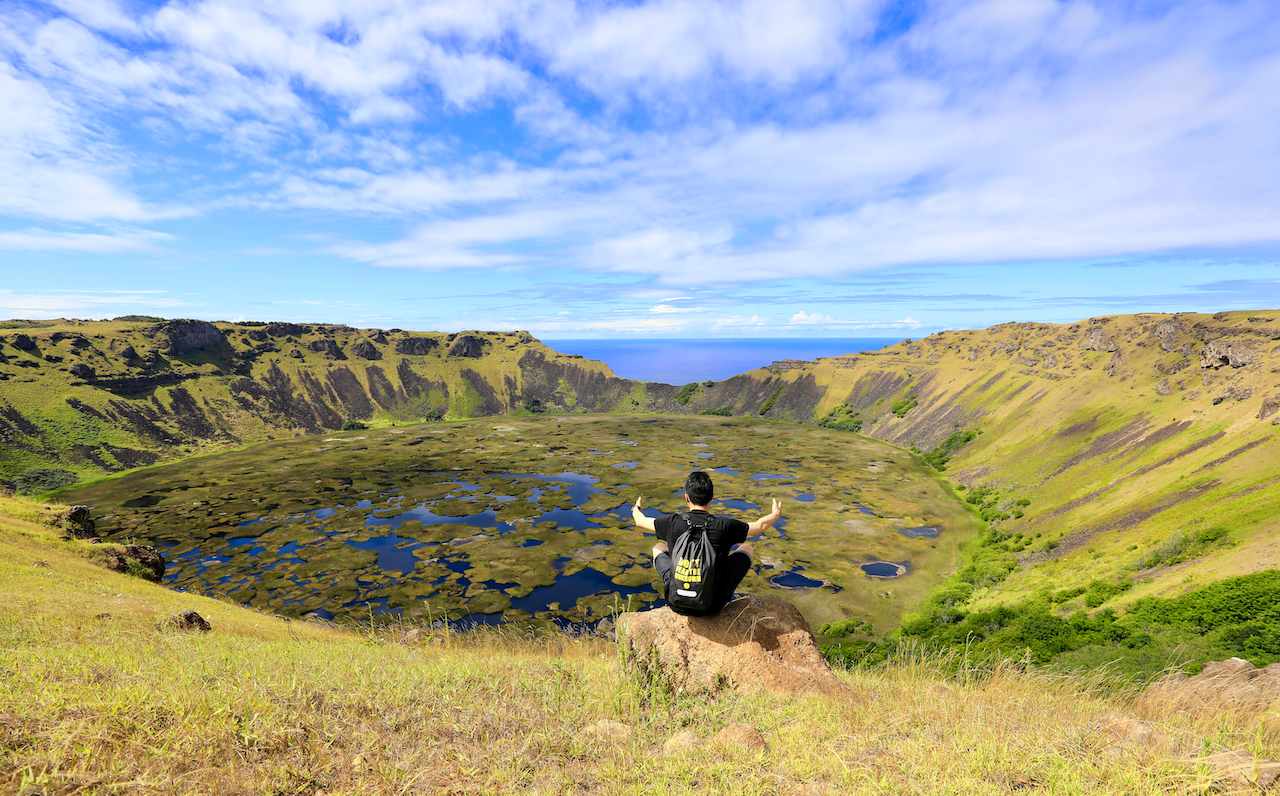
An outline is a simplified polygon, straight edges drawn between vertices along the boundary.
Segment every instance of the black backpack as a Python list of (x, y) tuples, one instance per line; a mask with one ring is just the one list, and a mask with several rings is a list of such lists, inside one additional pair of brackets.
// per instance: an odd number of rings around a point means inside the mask
[(667, 603), (678, 613), (708, 611), (714, 602), (714, 589), (716, 554), (711, 542), (706, 533), (709, 517), (700, 525), (695, 526), (689, 513), (684, 513), (680, 516), (685, 521), (686, 529), (676, 540), (670, 553), (674, 567), (672, 579), (668, 586)]

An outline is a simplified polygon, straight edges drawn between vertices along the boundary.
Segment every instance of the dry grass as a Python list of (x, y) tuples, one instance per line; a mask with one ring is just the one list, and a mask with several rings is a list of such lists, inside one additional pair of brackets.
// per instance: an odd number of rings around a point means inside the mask
[[(849, 697), (785, 699), (763, 695), (670, 695), (641, 686), (621, 665), (617, 647), (597, 638), (530, 635), (511, 630), (436, 635), (407, 644), (403, 627), (364, 632), (283, 620), (99, 570), (31, 522), (0, 519), (0, 793), (398, 794), (411, 793), (857, 793), (984, 794), (1004, 792), (1118, 794), (1179, 792), (1208, 782), (1203, 772), (1172, 762), (1175, 750), (1272, 744), (1246, 727), (1196, 727), (1165, 718), (1171, 745), (1110, 747), (1098, 719), (1126, 703), (1088, 680), (1048, 676), (1010, 664), (943, 674), (955, 662), (914, 654), (881, 671), (848, 674)], [(742, 722), (760, 729), (770, 746), (765, 752), (702, 748), (664, 757), (661, 743), (685, 728), (707, 740), (727, 724)], [(159, 620), (186, 606), (211, 617), (215, 630), (203, 635), (164, 630)], [(611, 743), (582, 732), (603, 718), (632, 727), (631, 737)]]

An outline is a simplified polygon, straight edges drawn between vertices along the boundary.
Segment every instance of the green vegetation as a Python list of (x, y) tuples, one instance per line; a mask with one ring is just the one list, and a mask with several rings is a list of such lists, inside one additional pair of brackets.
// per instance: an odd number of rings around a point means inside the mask
[(682, 406), (687, 405), (694, 394), (698, 391), (700, 384), (695, 382), (684, 385), (675, 395), (675, 401)]
[(861, 433), (864, 421), (859, 416), (860, 412), (854, 410), (852, 406), (846, 402), (832, 409), (822, 418), (817, 422), (820, 426), (848, 432)]
[(823, 623), (819, 629), (819, 634), (830, 637), (837, 638), (858, 634), (873, 635), (872, 625), (860, 617), (852, 617), (838, 622)]
[(915, 408), (918, 404), (917, 397), (913, 394), (897, 401), (890, 407), (890, 412), (899, 418), (904, 418), (911, 409)]
[(980, 430), (956, 431), (934, 449), (922, 455), (923, 460), (931, 466), (940, 471), (945, 471), (948, 462), (952, 456), (962, 448), (981, 434)]
[(369, 428), (368, 424), (358, 420), (348, 420), (343, 425), (340, 430), (344, 431), (361, 430), (365, 430)]
[(66, 469), (56, 468), (33, 468), (28, 470), (14, 479), (14, 486), (17, 493), (21, 495), (35, 495), (48, 493), (69, 486), (78, 482), (81, 478), (75, 473)]
[(134, 314), (130, 315), (119, 316), (112, 319), (115, 322), (138, 323), (160, 323), (167, 319), (158, 316), (142, 315)]
[(531, 414), (541, 414), (546, 412), (547, 408), (539, 398), (531, 398), (523, 403), (523, 408), (526, 413)]
[(787, 385), (784, 384), (777, 387), (765, 402), (760, 407), (758, 414), (762, 416), (768, 413), (773, 407)]
[(1229, 529), (1217, 526), (1197, 529), (1189, 533), (1179, 530), (1158, 546), (1140, 558), (1136, 566), (1140, 569), (1149, 569), (1162, 566), (1170, 566), (1202, 555), (1216, 547), (1221, 548), (1234, 546), (1239, 543), (1229, 536)]
[(699, 412), (699, 415), (708, 416), (719, 416), (728, 417), (732, 416), (732, 407), (728, 406), (718, 407), (718, 408), (703, 410)]

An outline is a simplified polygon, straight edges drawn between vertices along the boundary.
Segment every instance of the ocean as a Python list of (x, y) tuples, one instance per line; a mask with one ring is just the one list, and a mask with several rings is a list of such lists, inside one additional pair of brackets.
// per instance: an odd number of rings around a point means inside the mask
[(854, 353), (863, 350), (876, 350), (901, 341), (906, 337), (891, 338), (737, 339), (605, 339), (541, 340), (550, 347), (565, 354), (577, 354), (607, 363), (617, 376), (629, 379), (679, 385), (705, 380), (719, 381), (784, 359), (805, 360)]

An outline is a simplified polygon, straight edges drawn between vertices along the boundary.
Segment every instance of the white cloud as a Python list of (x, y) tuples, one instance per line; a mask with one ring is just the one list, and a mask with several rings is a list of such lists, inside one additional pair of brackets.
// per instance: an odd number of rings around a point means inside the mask
[(0, 317), (10, 318), (19, 317), (38, 319), (65, 317), (79, 317), (97, 319), (108, 318), (142, 309), (159, 310), (192, 306), (187, 302), (159, 291), (132, 291), (122, 290), (100, 291), (50, 291), (42, 293), (25, 293), (0, 289)]
[(31, 228), (21, 231), (0, 232), (0, 249), (39, 252), (80, 252), (101, 254), (114, 253), (154, 252), (159, 250), (159, 244), (173, 239), (170, 235), (144, 230), (127, 230), (112, 234), (69, 232), (54, 232), (39, 228)]

